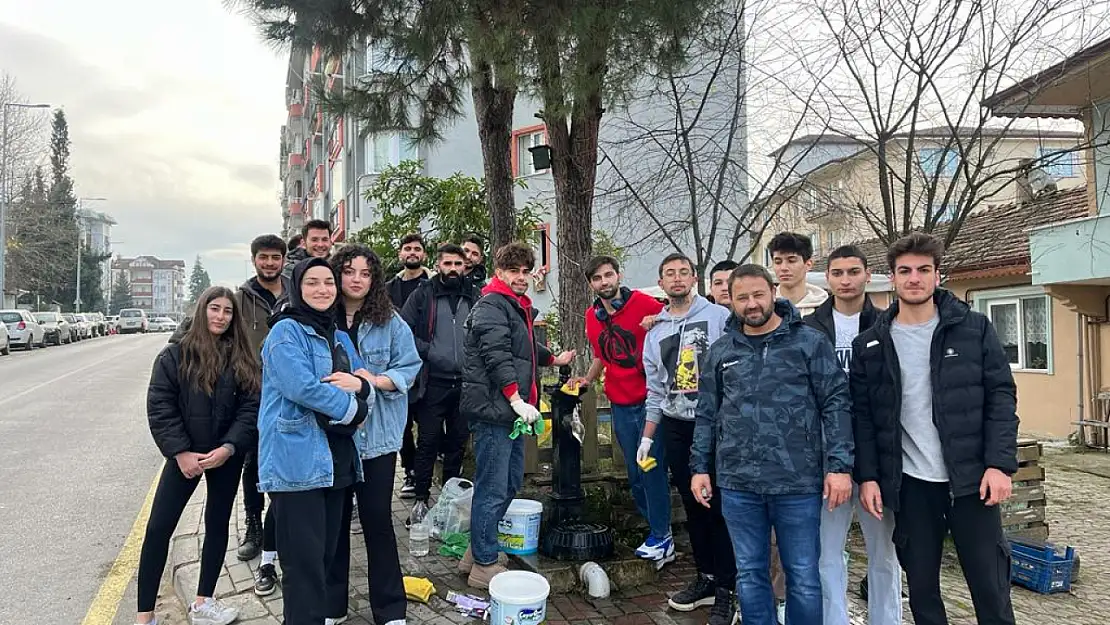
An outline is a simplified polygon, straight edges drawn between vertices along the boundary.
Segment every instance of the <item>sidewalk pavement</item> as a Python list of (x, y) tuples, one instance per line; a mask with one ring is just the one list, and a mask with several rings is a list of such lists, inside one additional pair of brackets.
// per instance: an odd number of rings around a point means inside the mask
[[(1076, 546), (1083, 556), (1083, 580), (1073, 587), (1072, 593), (1043, 596), (1014, 586), (1013, 599), (1019, 623), (1061, 622), (1071, 625), (1104, 625), (1110, 617), (1110, 587), (1099, 582), (1110, 569), (1110, 531), (1104, 519), (1110, 514), (1110, 503), (1103, 494), (1110, 491), (1110, 479), (1096, 475), (1089, 467), (1069, 467), (1046, 456), (1049, 515), (1052, 520), (1052, 540)], [(667, 595), (683, 587), (696, 575), (690, 555), (680, 553), (679, 558), (658, 574), (654, 583), (631, 588), (616, 589), (609, 599), (592, 600), (580, 593), (552, 596), (548, 602), (547, 621), (549, 625), (671, 625), (705, 625), (709, 613), (706, 607), (688, 614), (667, 609)], [(437, 590), (428, 604), (409, 602), (407, 619), (410, 625), (477, 622), (461, 615), (445, 599), (447, 591), (468, 592), (465, 579), (455, 573), (455, 560), (435, 554), (436, 542), (428, 556), (417, 558), (408, 553), (408, 533), (404, 526), (411, 500), (394, 499), (392, 512), (403, 574), (431, 579)], [(243, 625), (279, 625), (282, 608), (281, 587), (272, 595), (261, 599), (253, 594), (253, 578), (259, 560), (243, 563), (236, 559), (237, 541), (243, 522), (241, 505), (237, 501), (224, 568), (216, 588), (217, 597), (238, 608)], [(182, 516), (172, 543), (169, 564), (176, 593), (184, 604), (193, 600), (199, 572), (199, 553), (204, 534), (202, 519), (206, 492), (203, 483)], [(954, 554), (947, 554), (941, 582), (952, 625), (974, 625), (974, 612)], [(352, 536), (350, 625), (370, 625), (366, 553), (360, 537)], [(849, 538), (851, 558), (849, 592), (851, 625), (867, 625), (866, 605), (855, 592), (865, 571), (865, 549), (860, 535), (854, 531)], [(1110, 455), (1095, 459), (1110, 477)], [(908, 604), (904, 603), (904, 623), (913, 623)], [(399, 476), (395, 493), (401, 489)]]

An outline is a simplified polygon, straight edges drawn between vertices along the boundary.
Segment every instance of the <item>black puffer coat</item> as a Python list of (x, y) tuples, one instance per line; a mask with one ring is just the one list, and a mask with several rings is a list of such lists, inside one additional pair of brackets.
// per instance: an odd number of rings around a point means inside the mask
[(517, 299), (502, 293), (489, 291), (497, 281), (486, 288), (486, 294), (476, 302), (466, 322), (465, 360), (460, 405), (461, 414), (469, 420), (511, 426), (516, 417), (503, 390), (515, 384), (520, 397), (528, 401), (534, 383), (539, 384), (538, 367), (550, 364), (553, 355), (546, 347), (536, 342), (532, 330), (534, 310), (525, 310)]
[[(1009, 475), (1017, 471), (1017, 440), (1016, 389), (1010, 366), (993, 326), (985, 316), (972, 310), (948, 291), (939, 288), (934, 296), (940, 319), (933, 337), (930, 358), (932, 386), (933, 421), (940, 439), (953, 498), (977, 493), (985, 470), (993, 467)], [(897, 303), (880, 315), (875, 325), (855, 338), (849, 376), (853, 407), (853, 428), (856, 445), (855, 477), (858, 482), (877, 481), (881, 488), (884, 504), (896, 510), (902, 478), (901, 376), (897, 354), (889, 331), (898, 310)]]
[(163, 455), (169, 459), (184, 451), (206, 453), (226, 443), (231, 443), (239, 454), (256, 448), (257, 442), (257, 419), (260, 398), (258, 392), (249, 392), (239, 388), (231, 368), (227, 367), (217, 380), (214, 394), (210, 397), (182, 379), (180, 371), (181, 345), (173, 342), (163, 349), (154, 363), (147, 395), (148, 420), (153, 438)]

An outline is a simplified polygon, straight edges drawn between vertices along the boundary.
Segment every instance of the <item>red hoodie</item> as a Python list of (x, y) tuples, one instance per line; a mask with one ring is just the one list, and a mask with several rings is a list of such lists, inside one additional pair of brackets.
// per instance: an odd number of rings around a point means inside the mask
[[(538, 376), (535, 347), (534, 330), (531, 317), (532, 311), (532, 302), (527, 295), (518, 295), (504, 282), (495, 276), (482, 290), (483, 295), (494, 293), (502, 295), (517, 302), (526, 314), (525, 321), (532, 350), (532, 384), (527, 401), (533, 405), (538, 405), (539, 399), (537, 381)], [(518, 383), (513, 382), (502, 389), (504, 395), (508, 400), (514, 394), (519, 393)], [(546, 366), (551, 365), (550, 361), (538, 364)]]
[(612, 403), (620, 405), (634, 405), (645, 401), (647, 396), (646, 381), (642, 359), (643, 346), (647, 332), (640, 325), (644, 317), (659, 314), (663, 309), (663, 304), (648, 295), (638, 291), (632, 291), (628, 300), (605, 321), (599, 320), (595, 307), (591, 306), (585, 313), (586, 330), (594, 355), (605, 364), (604, 392)]

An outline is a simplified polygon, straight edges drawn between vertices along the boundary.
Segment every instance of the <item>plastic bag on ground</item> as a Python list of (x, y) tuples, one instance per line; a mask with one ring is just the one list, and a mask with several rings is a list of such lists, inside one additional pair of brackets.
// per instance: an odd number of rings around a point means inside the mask
[(473, 483), (463, 478), (451, 478), (444, 486), (436, 503), (429, 512), (427, 519), (431, 526), (431, 536), (439, 540), (446, 533), (469, 532), (471, 502), (473, 495)]

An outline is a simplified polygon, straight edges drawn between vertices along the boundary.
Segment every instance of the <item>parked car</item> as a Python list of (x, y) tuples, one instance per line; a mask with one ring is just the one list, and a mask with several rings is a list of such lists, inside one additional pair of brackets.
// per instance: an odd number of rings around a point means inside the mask
[(120, 334), (135, 333), (146, 333), (149, 328), (149, 321), (145, 311), (143, 309), (131, 308), (120, 310), (119, 330)]
[(119, 328), (119, 315), (110, 315), (106, 317), (107, 330), (110, 334), (118, 332)]
[(69, 344), (72, 340), (70, 332), (70, 324), (63, 318), (62, 314), (57, 312), (48, 311), (34, 313), (33, 315), (36, 320), (43, 328), (45, 335), (45, 341), (56, 345)]
[(77, 313), (74, 315), (78, 322), (83, 340), (84, 339), (94, 338), (94, 332), (93, 325), (85, 314)]
[(70, 339), (71, 343), (81, 340), (80, 325), (75, 315), (71, 313), (62, 313), (62, 317), (67, 323), (69, 327)]
[(29, 351), (35, 347), (46, 347), (45, 334), (42, 327), (30, 312), (20, 309), (0, 310), (0, 318), (7, 327), (11, 346), (21, 346)]
[(149, 331), (154, 332), (172, 332), (176, 330), (178, 325), (174, 320), (166, 317), (155, 317), (149, 321)]
[(95, 327), (95, 336), (107, 336), (107, 325), (103, 314), (99, 312), (92, 312), (90, 313), (84, 313), (86, 316)]
[(10, 342), (9, 334), (5, 323), (0, 323), (0, 355), (9, 355), (11, 347)]

